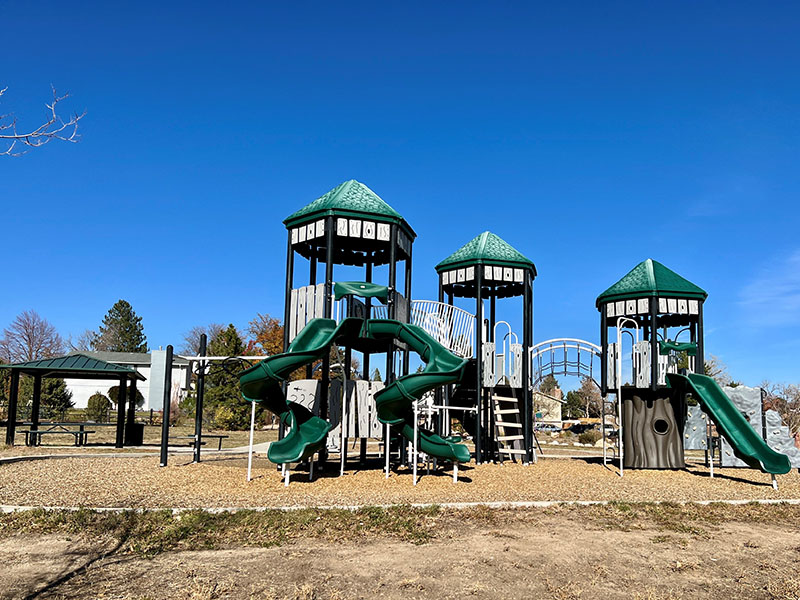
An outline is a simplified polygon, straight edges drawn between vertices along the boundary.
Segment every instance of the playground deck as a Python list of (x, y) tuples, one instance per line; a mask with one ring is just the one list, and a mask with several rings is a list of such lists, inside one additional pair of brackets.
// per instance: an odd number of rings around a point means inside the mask
[(460, 472), (460, 482), (453, 484), (450, 470), (427, 476), (423, 470), (418, 486), (412, 486), (410, 471), (395, 472), (387, 481), (379, 469), (372, 467), (361, 472), (351, 467), (344, 477), (338, 477), (338, 469), (332, 464), (309, 485), (307, 472), (294, 472), (289, 488), (282, 487), (280, 473), (262, 457), (255, 459), (253, 482), (245, 481), (246, 458), (239, 456), (210, 457), (200, 464), (190, 464), (190, 456), (176, 455), (167, 468), (158, 468), (158, 457), (92, 457), (26, 461), (5, 465), (0, 471), (0, 505), (22, 505), (153, 508), (158, 507), (250, 507), (383, 505), (388, 504), (559, 501), (620, 501), (625, 502), (784, 499), (800, 499), (800, 474), (794, 472), (778, 477), (779, 491), (772, 490), (768, 475), (748, 469), (716, 469), (714, 479), (701, 465), (691, 465), (687, 471), (630, 471), (622, 478), (590, 456), (585, 459), (546, 459), (531, 467), (512, 464), (501, 465), (465, 465)]

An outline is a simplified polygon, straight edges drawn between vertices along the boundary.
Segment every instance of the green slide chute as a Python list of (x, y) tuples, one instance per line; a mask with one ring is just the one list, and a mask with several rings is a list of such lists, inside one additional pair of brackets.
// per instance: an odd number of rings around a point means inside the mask
[[(458, 358), (420, 327), (391, 320), (370, 319), (365, 323), (365, 336), (374, 339), (389, 338), (398, 339), (419, 355), (426, 365), (422, 372), (406, 375), (397, 379), (375, 395), (378, 418), (381, 422), (399, 427), (401, 435), (412, 442), (414, 438), (414, 425), (413, 402), (420, 399), (425, 393), (437, 387), (460, 381), (468, 361)], [(418, 429), (418, 446), (421, 451), (437, 458), (467, 463), (470, 459), (468, 447), (423, 429)]]
[(786, 474), (792, 469), (788, 456), (775, 451), (757, 434), (744, 416), (726, 395), (713, 378), (699, 374), (684, 375), (668, 373), (667, 378), (670, 386), (685, 392), (692, 392), (713, 421), (719, 431), (731, 445), (736, 456), (751, 467), (770, 474)]
[(240, 374), (240, 389), (244, 398), (252, 402), (261, 402), (269, 410), (278, 416), (289, 429), (284, 438), (269, 445), (268, 460), (278, 464), (305, 460), (321, 449), (332, 426), (325, 420), (315, 416), (300, 404), (288, 402), (281, 387), (281, 382), (297, 369), (324, 357), (337, 338), (355, 336), (363, 323), (360, 319), (346, 319), (337, 325), (333, 319), (313, 319), (296, 337), (285, 353), (269, 357)]
[[(378, 418), (382, 422), (397, 428), (402, 436), (409, 440), (414, 438), (413, 403), (433, 388), (460, 381), (468, 360), (457, 358), (420, 327), (391, 320), (347, 318), (337, 325), (333, 319), (317, 319), (310, 321), (298, 335), (285, 353), (269, 357), (240, 374), (240, 388), (244, 399), (253, 402), (262, 402), (266, 408), (277, 415), (288, 428), (287, 435), (281, 440), (271, 443), (268, 450), (268, 459), (277, 464), (301, 461), (308, 458), (321, 449), (332, 426), (299, 404), (287, 401), (280, 384), (297, 369), (324, 357), (333, 343), (368, 349), (377, 341), (399, 340), (418, 353), (426, 365), (422, 372), (406, 375), (388, 385), (375, 396)], [(469, 449), (452, 438), (446, 439), (426, 430), (418, 429), (419, 450), (437, 458), (463, 462), (470, 461)]]

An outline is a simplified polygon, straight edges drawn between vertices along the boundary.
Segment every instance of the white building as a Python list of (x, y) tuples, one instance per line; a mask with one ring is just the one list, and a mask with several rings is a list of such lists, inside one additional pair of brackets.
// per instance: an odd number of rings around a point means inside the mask
[[(149, 353), (101, 352), (82, 351), (78, 353), (121, 366), (132, 367), (147, 380), (138, 382), (137, 389), (144, 397), (144, 405), (136, 409), (141, 410), (161, 410), (163, 406), (164, 388), (164, 377), (166, 366), (166, 350), (155, 350)], [(75, 408), (86, 408), (90, 397), (98, 392), (106, 396), (110, 395), (108, 390), (119, 385), (119, 379), (100, 380), (92, 379), (73, 379), (65, 378), (66, 385), (73, 394), (72, 398)], [(190, 380), (189, 362), (185, 359), (175, 356), (172, 362), (172, 398), (178, 397), (189, 388)]]

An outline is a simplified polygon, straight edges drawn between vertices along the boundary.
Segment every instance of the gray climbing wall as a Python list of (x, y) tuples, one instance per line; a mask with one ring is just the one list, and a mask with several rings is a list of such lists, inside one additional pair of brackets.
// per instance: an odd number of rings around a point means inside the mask
[[(723, 390), (733, 403), (743, 414), (760, 438), (763, 434), (762, 423), (762, 402), (761, 389), (744, 386), (730, 387), (724, 385)], [(735, 456), (732, 447), (724, 437), (721, 440), (721, 463), (723, 467), (747, 467), (749, 466)]]
[(783, 424), (781, 417), (775, 410), (767, 410), (765, 416), (767, 435), (766, 439), (769, 446), (777, 451), (785, 454), (789, 457), (792, 467), (800, 469), (800, 451), (796, 446), (793, 438), (790, 434), (789, 428)]
[(700, 406), (688, 406), (687, 417), (684, 430), (684, 450), (707, 450), (706, 430), (707, 416), (702, 410)]

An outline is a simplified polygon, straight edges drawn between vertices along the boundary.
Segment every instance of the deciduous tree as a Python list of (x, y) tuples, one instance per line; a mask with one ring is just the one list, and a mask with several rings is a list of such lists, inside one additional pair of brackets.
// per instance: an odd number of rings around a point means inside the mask
[(53, 357), (63, 353), (64, 343), (54, 326), (32, 310), (21, 312), (3, 332), (3, 337), (0, 341), (0, 359), (6, 362), (19, 362), (37, 360)]

